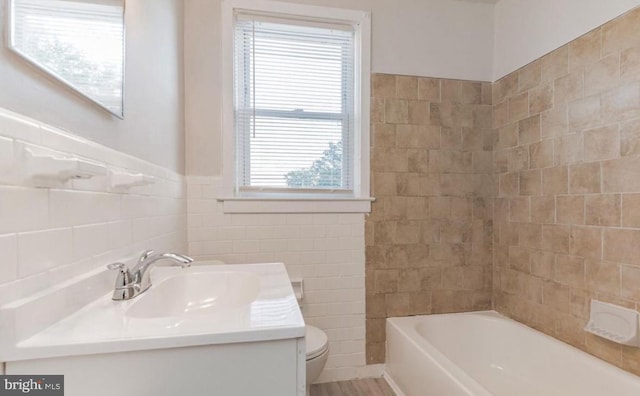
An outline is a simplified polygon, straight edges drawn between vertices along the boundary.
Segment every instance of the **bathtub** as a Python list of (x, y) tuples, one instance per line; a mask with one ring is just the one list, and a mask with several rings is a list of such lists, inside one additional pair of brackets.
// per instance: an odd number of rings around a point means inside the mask
[(491, 311), (480, 312), (392, 318), (387, 319), (386, 328), (387, 345), (385, 375), (399, 396), (555, 396), (640, 396), (640, 378), (546, 335)]

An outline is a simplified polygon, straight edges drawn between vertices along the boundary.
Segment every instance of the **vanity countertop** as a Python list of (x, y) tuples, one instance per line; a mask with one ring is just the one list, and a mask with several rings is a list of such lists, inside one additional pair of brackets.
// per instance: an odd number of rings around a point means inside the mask
[[(171, 267), (155, 267), (151, 274), (153, 285), (148, 291), (133, 299), (125, 301), (113, 301), (111, 291), (69, 316), (4, 350), (1, 357), (6, 361), (46, 358), (60, 356), (68, 356), (219, 344), (266, 341), (305, 337), (305, 324), (293, 291), (286, 269), (282, 263), (223, 265), (194, 265), (189, 268)], [(144, 298), (155, 298), (151, 293), (155, 286), (159, 290), (163, 283), (181, 276), (198, 277), (225, 277), (231, 274), (254, 274), (255, 296), (250, 296), (250, 301), (230, 304), (220, 309), (196, 313), (174, 314), (170, 316), (147, 317), (132, 313), (141, 310), (132, 308)], [(182, 293), (183, 299), (192, 297), (184, 286), (177, 294)], [(159, 308), (173, 312), (170, 302)], [(215, 305), (215, 298), (202, 300)], [(234, 293), (233, 289), (223, 293)], [(238, 288), (237, 284), (230, 286)]]

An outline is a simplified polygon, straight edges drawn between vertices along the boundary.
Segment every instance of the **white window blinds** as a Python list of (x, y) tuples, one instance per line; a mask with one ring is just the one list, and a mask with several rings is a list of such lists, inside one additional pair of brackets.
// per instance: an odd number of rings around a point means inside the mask
[(353, 179), (354, 99), (354, 30), (352, 26), (288, 20), (238, 13), (235, 22), (234, 75), (235, 103), (236, 153), (238, 184), (240, 191), (265, 190), (281, 191), (346, 192), (352, 191)]

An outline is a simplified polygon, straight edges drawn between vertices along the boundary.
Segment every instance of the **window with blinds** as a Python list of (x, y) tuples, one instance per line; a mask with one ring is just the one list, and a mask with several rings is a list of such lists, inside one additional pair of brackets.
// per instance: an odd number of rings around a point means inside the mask
[(251, 15), (238, 12), (235, 16), (234, 85), (237, 178), (240, 191), (302, 192), (317, 193), (321, 192), (350, 193), (353, 187), (354, 161), (354, 29), (351, 25), (330, 24), (274, 18), (261, 15)]

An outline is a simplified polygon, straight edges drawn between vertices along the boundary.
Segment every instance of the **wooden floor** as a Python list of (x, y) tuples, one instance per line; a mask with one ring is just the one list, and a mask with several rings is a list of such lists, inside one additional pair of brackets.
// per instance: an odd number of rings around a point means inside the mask
[(315, 384), (310, 387), (310, 396), (395, 396), (395, 394), (384, 379), (380, 378), (370, 378), (366, 379), (361, 379), (346, 381)]

